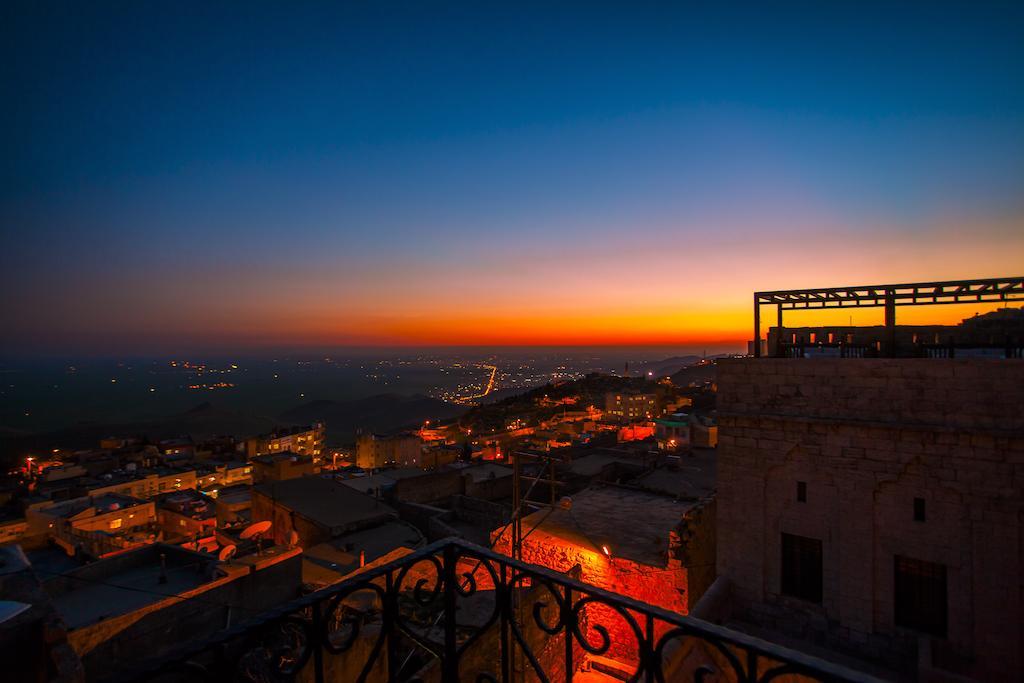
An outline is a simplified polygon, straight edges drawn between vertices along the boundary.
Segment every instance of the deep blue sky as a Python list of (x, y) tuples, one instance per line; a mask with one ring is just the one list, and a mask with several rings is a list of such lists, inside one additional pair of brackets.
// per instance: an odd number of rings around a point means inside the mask
[(701, 325), (703, 287), (735, 296), (760, 288), (1007, 274), (1024, 260), (1024, 3), (753, 3), (720, 8), (669, 3), (453, 5), (369, 3), (6, 3), (0, 13), (2, 279), (7, 348), (157, 349), (254, 342), (464, 342), (500, 340), (495, 330), (517, 325), (539, 332), (510, 341), (582, 341), (558, 332), (560, 323), (602, 339), (633, 312), (649, 323), (634, 341), (730, 337), (729, 316)]

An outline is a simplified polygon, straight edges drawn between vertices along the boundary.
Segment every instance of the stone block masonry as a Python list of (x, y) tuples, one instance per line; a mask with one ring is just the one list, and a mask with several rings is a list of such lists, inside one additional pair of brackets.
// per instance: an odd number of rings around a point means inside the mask
[[(966, 359), (736, 359), (719, 361), (718, 574), (729, 578), (736, 603), (751, 620), (893, 664), (913, 666), (920, 637), (932, 641), (932, 652), (942, 653), (941, 667), (985, 680), (1018, 680), (1024, 668), (1024, 592), (1022, 588), (1024, 557), (1024, 362), (1012, 360)], [(945, 632), (937, 625), (929, 634), (896, 622), (896, 557), (942, 568), (945, 584)], [(821, 600), (811, 601), (783, 594), (782, 534), (821, 541)]]

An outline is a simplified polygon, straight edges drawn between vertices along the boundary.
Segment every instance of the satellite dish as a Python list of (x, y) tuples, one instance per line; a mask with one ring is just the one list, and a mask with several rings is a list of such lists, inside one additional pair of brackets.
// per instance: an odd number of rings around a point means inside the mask
[(223, 562), (229, 562), (235, 555), (237, 551), (237, 546), (233, 544), (229, 544), (220, 550), (218, 555), (218, 559)]
[(0, 623), (3, 623), (17, 616), (30, 608), (32, 604), (28, 604), (14, 601), (1, 600), (0, 603)]
[(292, 530), (289, 534), (288, 539), (288, 543), (289, 547), (294, 547), (299, 544), (300, 538), (296, 530)]
[(273, 523), (269, 520), (265, 520), (251, 525), (241, 532), (239, 538), (242, 540), (246, 540), (257, 537), (267, 532), (271, 527)]

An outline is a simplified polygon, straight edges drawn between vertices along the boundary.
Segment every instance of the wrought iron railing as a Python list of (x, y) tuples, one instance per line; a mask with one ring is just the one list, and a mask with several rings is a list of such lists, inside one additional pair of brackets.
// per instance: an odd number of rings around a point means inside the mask
[(117, 681), (278, 681), (459, 681), (492, 682), (572, 680), (582, 670), (608, 665), (608, 655), (619, 662), (618, 676), (626, 680), (664, 683), (677, 680), (758, 682), (776, 680), (870, 681), (870, 676), (734, 631), (675, 613), (581, 582), (572, 576), (518, 561), (458, 539), (445, 539), (290, 603), (256, 618), (124, 673)]

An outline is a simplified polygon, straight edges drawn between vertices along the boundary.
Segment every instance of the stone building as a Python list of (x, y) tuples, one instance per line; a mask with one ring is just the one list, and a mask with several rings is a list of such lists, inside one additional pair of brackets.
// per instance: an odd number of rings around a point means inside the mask
[(253, 522), (271, 520), (273, 537), (278, 544), (288, 544), (292, 530), (298, 535), (298, 545), (307, 548), (347, 533), (377, 526), (398, 516), (394, 509), (376, 499), (333, 480), (314, 476), (254, 485), (252, 492), (251, 514)]
[(1024, 671), (1024, 573), (1024, 363), (1014, 359), (750, 358), (718, 361), (718, 573), (729, 585), (735, 618), (916, 673), (923, 677), (952, 674), (985, 680), (1019, 680)]
[[(577, 493), (556, 508), (541, 510), (523, 518), (522, 560), (567, 573), (578, 565), (581, 581), (683, 614), (687, 614), (714, 580), (715, 529), (713, 499), (681, 500), (679, 496), (630, 487), (596, 485)], [(611, 609), (601, 605), (592, 605), (588, 612), (589, 622), (603, 624), (612, 636), (608, 658), (628, 664), (634, 663), (635, 649), (629, 625)], [(492, 544), (496, 551), (512, 555), (511, 531), (503, 526), (492, 533)]]

